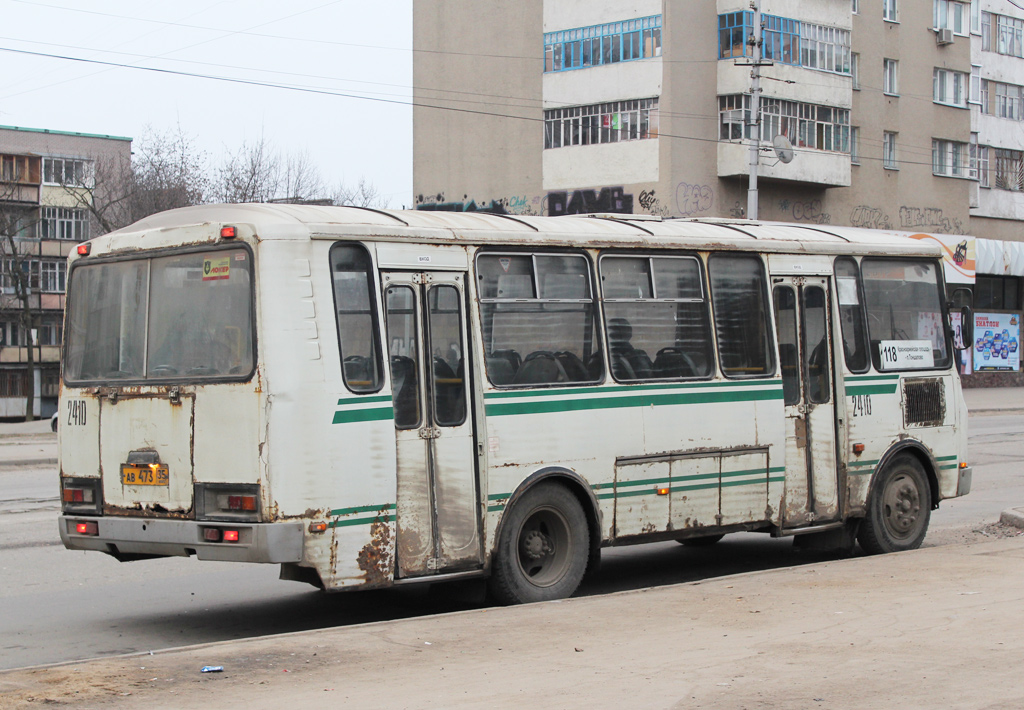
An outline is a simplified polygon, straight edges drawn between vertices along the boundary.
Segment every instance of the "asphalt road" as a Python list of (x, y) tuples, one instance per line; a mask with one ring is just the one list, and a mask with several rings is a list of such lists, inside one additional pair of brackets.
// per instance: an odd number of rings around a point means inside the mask
[[(302, 584), (277, 580), (277, 567), (206, 562), (177, 558), (123, 564), (101, 554), (66, 551), (60, 544), (54, 519), (57, 511), (55, 466), (0, 465), (0, 669), (5, 669), (199, 643), (455, 611), (481, 605), (479, 584), (327, 595)], [(794, 551), (789, 539), (771, 539), (764, 535), (742, 534), (729, 536), (711, 549), (687, 548), (672, 542), (605, 550), (600, 574), (585, 583), (580, 594), (590, 595), (704, 579), (728, 574), (809, 563), (822, 559), (821, 555)], [(969, 497), (947, 502), (933, 514), (927, 545), (955, 544), (1001, 533), (995, 524), (1003, 508), (1024, 502), (1024, 437), (1024, 414), (971, 417), (971, 458), (975, 467), (974, 488)], [(55, 436), (35, 441), (19, 438), (17, 445), (40, 449), (30, 454), (42, 458), (55, 455)]]

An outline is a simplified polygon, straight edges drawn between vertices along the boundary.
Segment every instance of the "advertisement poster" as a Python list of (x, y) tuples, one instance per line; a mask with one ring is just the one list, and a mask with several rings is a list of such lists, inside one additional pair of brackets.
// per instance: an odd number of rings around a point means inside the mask
[(1019, 345), (1020, 337), (1019, 316), (1015, 314), (975, 313), (975, 341), (973, 351), (975, 371), (1020, 371), (1020, 356)]

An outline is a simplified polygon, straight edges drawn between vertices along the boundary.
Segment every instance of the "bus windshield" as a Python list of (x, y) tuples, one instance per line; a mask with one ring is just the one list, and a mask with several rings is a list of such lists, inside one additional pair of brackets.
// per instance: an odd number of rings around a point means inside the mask
[(100, 382), (110, 380), (157, 380), (172, 379), (247, 378), (254, 368), (251, 260), (248, 250), (236, 248), (227, 250), (206, 251), (149, 258), (80, 265), (73, 270), (69, 290), (64, 376), (67, 382)]

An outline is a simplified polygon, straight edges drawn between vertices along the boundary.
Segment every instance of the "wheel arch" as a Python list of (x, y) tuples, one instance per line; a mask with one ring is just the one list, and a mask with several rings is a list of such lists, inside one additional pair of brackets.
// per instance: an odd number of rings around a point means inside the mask
[[(539, 469), (523, 480), (510, 496), (505, 506), (505, 512), (509, 511), (525, 493), (541, 482), (552, 481), (564, 485), (578, 500), (586, 517), (590, 540), (587, 570), (588, 575), (596, 569), (600, 560), (601, 536), (601, 511), (592, 488), (582, 476), (568, 468), (556, 466), (550, 466)], [(495, 530), (494, 541), (500, 541), (507, 516), (503, 513)]]
[(930, 491), (930, 506), (933, 511), (939, 508), (939, 483), (937, 473), (939, 469), (937, 461), (928, 448), (921, 441), (914, 439), (904, 439), (892, 445), (880, 459), (872, 476), (871, 487), (867, 495), (869, 499), (878, 478), (878, 473), (884, 470), (896, 456), (903, 454), (909, 454), (917, 458), (925, 472), (929, 483)]

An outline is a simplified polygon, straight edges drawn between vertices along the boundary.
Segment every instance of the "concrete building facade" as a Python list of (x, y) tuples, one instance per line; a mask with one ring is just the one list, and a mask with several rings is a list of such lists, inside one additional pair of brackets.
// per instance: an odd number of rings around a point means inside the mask
[[(772, 62), (760, 68), (759, 125), (750, 125), (754, 18), (749, 0), (692, 3), (667, 0), (537, 0), (488, 2), (486, 11), (468, 0), (414, 0), (414, 194), (417, 208), (550, 215), (596, 212), (646, 213), (666, 217), (747, 217), (750, 135), (759, 134), (758, 219), (851, 226), (977, 238), (980, 308), (1020, 312), (1024, 258), (1021, 230), (1024, 208), (1024, 10), (1001, 0), (958, 1), (760, 0), (763, 55)], [(791, 162), (780, 161), (772, 145), (782, 135), (793, 148)]]
[[(35, 388), (35, 416), (47, 416), (55, 410), (59, 393), (60, 351), (66, 284), (66, 259), (72, 248), (100, 232), (88, 208), (94, 199), (108, 199), (103, 191), (113, 186), (95, 182), (96, 165), (127, 167), (131, 160), (131, 142), (129, 138), (0, 126), (0, 311), (0, 418), (24, 418), (28, 387)], [(28, 366), (30, 347), (33, 364), (31, 375)]]

